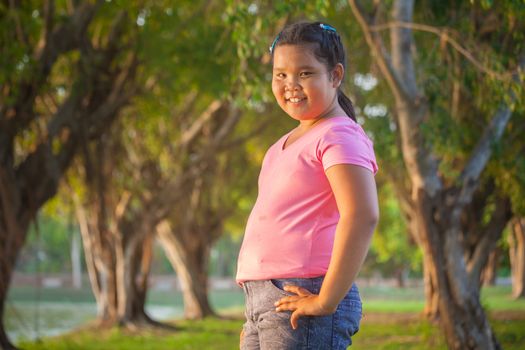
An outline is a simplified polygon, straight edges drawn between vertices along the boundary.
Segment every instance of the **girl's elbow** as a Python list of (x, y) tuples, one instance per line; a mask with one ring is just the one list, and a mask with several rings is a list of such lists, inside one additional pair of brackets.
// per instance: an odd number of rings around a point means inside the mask
[(340, 218), (350, 223), (359, 223), (360, 226), (370, 227), (373, 231), (377, 225), (379, 221), (379, 211), (373, 210), (374, 211), (369, 211), (357, 213), (348, 213), (348, 215), (344, 215)]
[(372, 224), (374, 228), (376, 227), (378, 223), (380, 218), (379, 211), (378, 209), (377, 211), (375, 211), (370, 215), (370, 219), (369, 219), (371, 224)]
[(379, 215), (372, 215), (366, 219), (368, 220), (364, 221), (366, 222), (367, 226), (369, 226), (372, 233), (374, 231), (379, 221)]
[(379, 210), (378, 206), (374, 206), (373, 208), (370, 208), (362, 212), (362, 216), (364, 221), (375, 228), (379, 221), (380, 213), (379, 215)]
[(375, 230), (375, 228), (379, 222), (380, 216), (379, 207), (377, 204), (368, 210), (368, 215), (369, 221)]

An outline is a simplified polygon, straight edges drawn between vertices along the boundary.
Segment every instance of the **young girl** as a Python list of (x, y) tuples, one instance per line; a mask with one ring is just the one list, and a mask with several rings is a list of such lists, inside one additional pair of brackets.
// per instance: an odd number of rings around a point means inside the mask
[(356, 286), (353, 282), (365, 258), (378, 217), (377, 193), (374, 178), (377, 168), (372, 143), (356, 121), (351, 101), (343, 93), (340, 88), (345, 72), (345, 52), (339, 35), (333, 27), (318, 22), (290, 24), (280, 32), (270, 48), (273, 60), (272, 91), (280, 107), (300, 124), (280, 139), (266, 152), (259, 178), (259, 194), (248, 220), (244, 238), (238, 260), (237, 282), (243, 287), (246, 300), (246, 320), (241, 333), (241, 349), (346, 349), (351, 343), (351, 336), (358, 331), (361, 317), (361, 300)]

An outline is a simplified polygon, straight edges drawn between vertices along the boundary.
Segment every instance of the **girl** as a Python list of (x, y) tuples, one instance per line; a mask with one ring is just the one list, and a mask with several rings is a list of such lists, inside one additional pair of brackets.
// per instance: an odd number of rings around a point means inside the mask
[(259, 178), (259, 194), (248, 220), (238, 260), (237, 282), (243, 287), (246, 300), (246, 320), (241, 333), (241, 349), (346, 349), (351, 343), (351, 336), (358, 331), (361, 314), (361, 300), (356, 286), (353, 282), (365, 258), (378, 217), (377, 193), (374, 178), (377, 168), (372, 143), (357, 123), (351, 101), (340, 89), (345, 71), (345, 54), (340, 37), (333, 27), (318, 22), (290, 24), (280, 32), (270, 48), (273, 60), (272, 91), (279, 105), (290, 116), (300, 124), (272, 145), (265, 155)]

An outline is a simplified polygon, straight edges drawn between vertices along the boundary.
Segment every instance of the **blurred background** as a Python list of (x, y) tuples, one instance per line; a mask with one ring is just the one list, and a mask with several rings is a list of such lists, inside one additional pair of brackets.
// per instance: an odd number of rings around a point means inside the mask
[(0, 349), (54, 349), (237, 349), (245, 297), (235, 282), (236, 262), (245, 224), (257, 194), (257, 177), (266, 149), (296, 124), (279, 109), (271, 94), (271, 59), (267, 49), (284, 25), (301, 20), (322, 21), (335, 27), (344, 40), (348, 58), (344, 89), (353, 100), (360, 123), (373, 141), (380, 169), (377, 178), (381, 216), (370, 251), (357, 280), (364, 303), (363, 327), (353, 340), (355, 349), (521, 349), (525, 347), (525, 98), (523, 87), (525, 56), (525, 4), (522, 0), (320, 1), (155, 0), (127, 1), (33, 1), (7, 0), (0, 3), (0, 333)]

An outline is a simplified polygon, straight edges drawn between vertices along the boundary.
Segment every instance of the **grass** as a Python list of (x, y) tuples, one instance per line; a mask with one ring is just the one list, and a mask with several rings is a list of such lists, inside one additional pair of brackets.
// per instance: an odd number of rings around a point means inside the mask
[[(238, 349), (238, 336), (243, 321), (239, 319), (218, 319), (210, 318), (202, 321), (177, 321), (173, 323), (177, 328), (176, 332), (158, 331), (145, 331), (137, 333), (115, 329), (97, 332), (85, 330), (75, 332), (59, 337), (46, 339), (39, 342), (21, 342), (20, 346), (28, 350), (79, 350), (83, 349), (96, 350), (128, 350), (145, 348), (151, 350), (178, 349), (211, 349), (215, 350), (230, 349)], [(352, 349), (358, 349), (388, 350), (392, 349), (425, 350), (437, 350), (446, 349), (444, 339), (437, 327), (414, 315), (382, 313), (384, 314), (370, 314), (364, 318), (361, 330), (354, 336)], [(525, 314), (520, 319), (508, 320), (502, 319), (500, 314), (492, 322), (495, 331), (504, 349), (511, 350), (525, 349)]]
[(29, 350), (74, 350), (78, 349), (101, 350), (119, 350), (142, 349), (154, 350), (175, 349), (233, 349), (238, 348), (238, 341), (239, 331), (242, 324), (242, 320), (226, 320), (210, 318), (202, 321), (178, 321), (174, 323), (177, 328), (176, 332), (160, 331), (144, 331), (137, 333), (116, 329), (95, 332), (88, 330), (79, 331), (56, 338), (46, 339), (37, 343), (25, 342), (19, 343), (22, 348)]
[[(22, 341), (18, 344), (26, 350), (76, 350), (84, 349), (91, 350), (100, 349), (129, 350), (146, 348), (151, 350), (178, 349), (238, 349), (238, 337), (242, 324), (242, 294), (236, 291), (212, 293), (211, 299), (215, 307), (225, 313), (238, 315), (237, 318), (219, 319), (212, 318), (201, 321), (192, 321), (176, 320), (169, 322), (176, 326), (176, 331), (149, 331), (133, 332), (116, 329), (104, 330), (80, 329), (58, 337), (50, 337), (37, 342), (31, 341)], [(423, 293), (421, 289), (415, 288), (402, 289), (374, 287), (362, 287), (361, 292), (364, 304), (364, 315), (360, 331), (354, 336), (352, 349), (363, 349), (382, 350), (392, 349), (435, 350), (446, 349), (445, 341), (438, 327), (421, 318), (420, 313), (423, 307)], [(490, 316), (491, 324), (503, 348), (509, 350), (525, 349), (525, 300), (514, 300), (510, 298), (510, 287), (497, 286), (483, 289), (481, 297), (482, 302)], [(179, 295), (169, 292), (153, 292), (148, 300), (156, 305), (174, 305), (182, 302)], [(64, 297), (60, 291), (43, 291), (40, 299), (51, 302)], [(31, 301), (29, 292), (20, 292), (13, 299), (18, 302)], [(83, 295), (70, 297), (69, 302), (87, 302), (88, 295)]]

